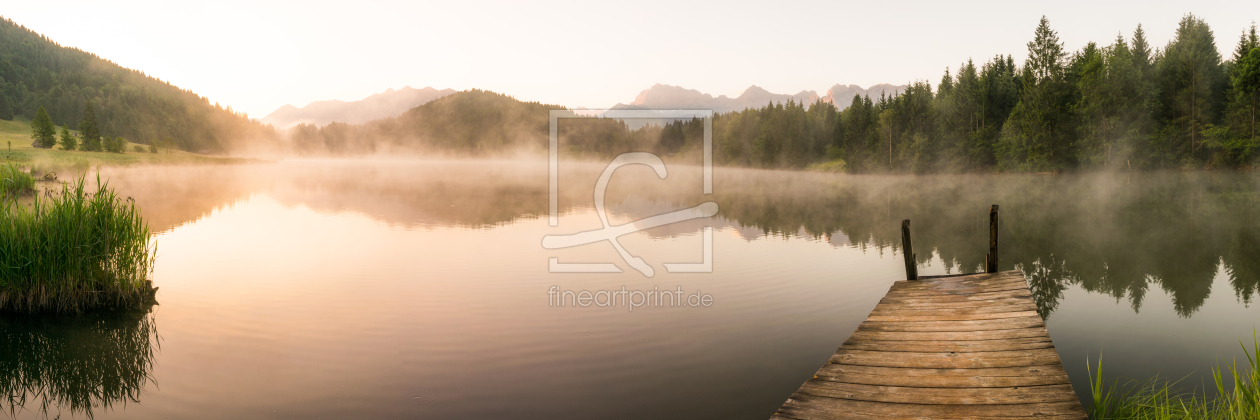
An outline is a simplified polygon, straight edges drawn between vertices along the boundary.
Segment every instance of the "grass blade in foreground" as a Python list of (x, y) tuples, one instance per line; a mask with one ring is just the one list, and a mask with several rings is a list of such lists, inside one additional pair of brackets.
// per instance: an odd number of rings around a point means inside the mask
[(1219, 395), (1214, 399), (1208, 399), (1192, 393), (1184, 394), (1176, 391), (1176, 383), (1157, 378), (1123, 387), (1118, 383), (1106, 387), (1101, 378), (1101, 359), (1097, 371), (1091, 373), (1091, 389), (1094, 405), (1091, 412), (1091, 418), (1098, 419), (1198, 419), (1225, 420), (1260, 419), (1260, 356), (1260, 339), (1253, 334), (1253, 347), (1251, 351), (1243, 347), (1248, 363), (1240, 368), (1235, 362), (1227, 365), (1233, 378), (1232, 389), (1227, 389), (1222, 369), (1218, 366), (1211, 372)]

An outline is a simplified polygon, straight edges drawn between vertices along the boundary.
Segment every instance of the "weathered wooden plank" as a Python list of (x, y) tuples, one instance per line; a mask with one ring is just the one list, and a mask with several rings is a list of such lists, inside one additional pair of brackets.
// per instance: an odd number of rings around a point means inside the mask
[(1027, 316), (1029, 317), (1009, 318), (985, 320), (950, 321), (866, 321), (859, 325), (858, 331), (906, 331), (929, 332), (958, 331), (976, 331), (1044, 327), (1042, 320), (1037, 316)]
[(906, 404), (860, 401), (823, 397), (805, 394), (794, 394), (780, 409), (778, 414), (797, 419), (851, 419), (874, 418), (929, 418), (944, 419), (967, 418), (1004, 419), (1031, 418), (1087, 419), (1086, 414), (1078, 401), (1071, 401), (1050, 403), (1008, 404), (997, 405), (985, 404), (968, 405), (964, 404)]
[(934, 276), (920, 276), (920, 279), (915, 281), (898, 280), (893, 283), (909, 283), (913, 285), (921, 285), (925, 286), (936, 285), (949, 285), (975, 283), (982, 283), (988, 281), (999, 280), (1024, 279), (1023, 273), (1019, 269), (998, 273), (978, 273), (962, 275)]
[(852, 350), (842, 347), (830, 358), (829, 363), (852, 365), (918, 368), (986, 368), (1032, 366), (1062, 364), (1054, 348), (1011, 351), (932, 353), (906, 352), (890, 352), (859, 350)]
[(838, 382), (873, 385), (915, 387), (971, 388), (1006, 387), (1071, 384), (1061, 365), (1051, 365), (1005, 368), (945, 369), (904, 368), (863, 366), (833, 364), (824, 365), (815, 375), (814, 379)]
[(894, 352), (977, 352), (1023, 350), (1053, 348), (1053, 344), (1049, 337), (1038, 337), (1003, 340), (967, 340), (945, 341), (917, 341), (909, 340), (899, 341), (865, 340), (851, 338), (843, 344), (845, 349)]
[(893, 282), (891, 290), (908, 289), (918, 289), (923, 290), (937, 288), (980, 287), (996, 285), (1017, 284), (1026, 284), (1024, 277), (1016, 272), (1009, 275), (1002, 274), (994, 275), (985, 274), (979, 275), (955, 278), (932, 280), (931, 279), (914, 281), (902, 280)]
[(918, 290), (911, 288), (905, 288), (898, 290), (890, 290), (884, 297), (898, 299), (961, 295), (972, 295), (982, 293), (993, 293), (1011, 291), (1018, 291), (1027, 290), (1027, 285), (1010, 284), (1012, 285), (998, 285), (977, 287), (957, 288), (953, 288), (937, 290)]
[(971, 285), (929, 286), (923, 287), (916, 285), (907, 285), (895, 284), (887, 294), (907, 294), (912, 293), (925, 295), (943, 293), (967, 293), (988, 292), (1025, 289), (1028, 287), (1022, 280), (1010, 280), (990, 283)]
[(993, 313), (1036, 311), (1037, 307), (1032, 303), (1023, 303), (1024, 304), (951, 308), (931, 308), (923, 309), (913, 306), (890, 305), (878, 306), (871, 312), (871, 315), (896, 315), (919, 316), (944, 315), (963, 315)]
[(1025, 304), (1030, 303), (1031, 299), (1027, 297), (1018, 297), (1014, 298), (1010, 298), (987, 300), (952, 302), (881, 302), (877, 304), (876, 309), (902, 308), (919, 309), (972, 308)]
[(1009, 298), (1029, 298), (1032, 296), (1030, 291), (1026, 289), (1008, 291), (976, 293), (965, 295), (949, 295), (943, 294), (931, 296), (913, 297), (885, 297), (880, 302), (927, 303), (956, 302), (989, 300)]
[(996, 313), (966, 314), (912, 315), (900, 315), (895, 312), (885, 315), (872, 315), (868, 317), (868, 321), (886, 322), (909, 321), (954, 321), (977, 320), (1005, 319), (1010, 318), (1021, 318), (1037, 316), (1037, 311), (1031, 311), (1012, 312)]
[(904, 331), (856, 331), (849, 337), (872, 340), (887, 340), (891, 341), (902, 340), (916, 341), (921, 340), (936, 340), (940, 341), (959, 340), (997, 340), (1017, 338), (1040, 337), (1050, 338), (1048, 332), (1043, 328), (1021, 328), (1019, 329), (975, 331), (922, 332)]
[(809, 380), (799, 389), (797, 393), (826, 397), (863, 401), (914, 404), (1016, 404), (1076, 401), (1077, 399), (1070, 384), (1015, 387), (989, 388), (932, 388), (881, 386), (814, 380)]

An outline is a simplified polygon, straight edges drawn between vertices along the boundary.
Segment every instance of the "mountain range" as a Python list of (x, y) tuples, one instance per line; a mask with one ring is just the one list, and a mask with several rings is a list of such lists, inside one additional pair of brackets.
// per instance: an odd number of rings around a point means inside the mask
[(771, 103), (785, 103), (790, 100), (808, 106), (819, 100), (835, 105), (840, 109), (847, 108), (855, 95), (869, 95), (876, 98), (882, 93), (889, 95), (900, 93), (905, 89), (905, 85), (878, 84), (865, 89), (856, 85), (835, 85), (829, 89), (824, 96), (820, 96), (814, 91), (802, 91), (793, 95), (772, 93), (755, 85), (748, 88), (738, 97), (732, 98), (723, 95), (716, 97), (691, 89), (675, 86), (657, 84), (639, 93), (635, 100), (628, 104), (618, 104), (612, 109), (711, 109), (718, 113), (722, 113), (752, 108), (759, 108)]
[(398, 116), (408, 110), (456, 92), (451, 89), (438, 90), (431, 87), (416, 89), (408, 86), (398, 90), (390, 88), (381, 93), (371, 95), (361, 100), (348, 102), (339, 100), (315, 101), (301, 108), (286, 104), (261, 119), (262, 123), (271, 125), (278, 129), (284, 129), (300, 124), (309, 124), (321, 126), (334, 122), (360, 124), (375, 120)]
[[(881, 93), (889, 95), (900, 93), (905, 89), (904, 85), (879, 84), (866, 88), (855, 85), (834, 85), (821, 97), (814, 91), (802, 91), (793, 95), (773, 93), (755, 85), (748, 88), (738, 97), (732, 98), (722, 95), (716, 97), (693, 89), (661, 84), (657, 84), (640, 92), (630, 104), (619, 103), (611, 109), (709, 109), (722, 113), (762, 107), (770, 103), (785, 103), (790, 100), (808, 106), (820, 100), (834, 105), (841, 109), (847, 108), (855, 95), (867, 95), (877, 98)], [(431, 87), (419, 89), (405, 87), (398, 90), (390, 89), (367, 97), (362, 100), (350, 102), (335, 100), (313, 102), (301, 108), (290, 105), (284, 105), (261, 119), (262, 123), (271, 125), (278, 129), (285, 129), (299, 124), (326, 125), (333, 122), (360, 124), (375, 120), (399, 116), (406, 111), (455, 92), (451, 89), (438, 90)]]

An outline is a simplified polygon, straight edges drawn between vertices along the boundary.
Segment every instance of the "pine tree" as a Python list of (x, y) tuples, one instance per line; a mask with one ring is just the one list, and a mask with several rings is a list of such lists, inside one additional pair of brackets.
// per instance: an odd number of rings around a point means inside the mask
[(78, 128), (83, 140), (83, 151), (102, 151), (101, 139), (96, 118), (95, 113), (90, 101), (86, 101), (83, 115), (83, 119), (80, 123)]
[(1035, 32), (1034, 40), (1028, 43), (1029, 55), (1026, 65), (1032, 72), (1036, 80), (1039, 84), (1051, 79), (1062, 76), (1063, 61), (1067, 54), (1063, 51), (1063, 44), (1059, 39), (1056, 32), (1049, 27), (1048, 19), (1043, 15)]
[(37, 110), (31, 122), (32, 137), (35, 146), (45, 148), (51, 148), (56, 142), (56, 128), (44, 107), (40, 106)]
[(1152, 52), (1141, 25), (1139, 24), (1135, 30), (1132, 41), (1131, 54), (1134, 67), (1145, 77), (1149, 77), (1152, 66)]
[(1260, 39), (1258, 39), (1256, 26), (1253, 22), (1249, 32), (1244, 32), (1235, 50), (1230, 77), (1230, 89), (1227, 107), (1227, 122), (1233, 141), (1227, 143), (1226, 147), (1230, 150), (1231, 158), (1239, 163), (1246, 163), (1253, 160), (1260, 151), (1260, 136), (1258, 120), (1260, 120)]
[(1205, 159), (1203, 130), (1217, 118), (1219, 107), (1224, 98), (1225, 79), (1220, 55), (1216, 48), (1212, 31), (1204, 21), (1192, 15), (1187, 15), (1180, 21), (1176, 36), (1164, 50), (1164, 55), (1159, 61), (1157, 70), (1162, 98), (1163, 121), (1165, 125), (1160, 143), (1160, 159), (1166, 163), (1192, 164)]
[(1034, 40), (1028, 43), (1029, 55), (1022, 72), (1021, 79), (1022, 90), (1019, 102), (1015, 107), (1003, 128), (1001, 138), (995, 148), (1002, 157), (1000, 167), (1007, 170), (1050, 171), (1063, 169), (1071, 163), (1074, 156), (1071, 150), (1072, 142), (1070, 120), (1072, 85), (1066, 80), (1064, 60), (1066, 54), (1056, 32), (1049, 27), (1048, 19), (1043, 16), (1035, 32)]
[(66, 126), (62, 126), (60, 142), (62, 150), (72, 151), (77, 149), (78, 144), (77, 140), (70, 132)]

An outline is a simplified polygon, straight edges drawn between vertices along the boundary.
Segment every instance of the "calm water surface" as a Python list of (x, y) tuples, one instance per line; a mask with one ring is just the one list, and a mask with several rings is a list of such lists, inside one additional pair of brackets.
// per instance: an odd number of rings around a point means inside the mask
[[(178, 418), (674, 418), (765, 419), (828, 358), (866, 316), (894, 281), (904, 277), (899, 234), (900, 219), (912, 219), (921, 275), (975, 272), (985, 261), (988, 205), (1002, 205), (1002, 269), (1020, 268), (1029, 276), (1039, 308), (1079, 394), (1088, 393), (1085, 359), (1103, 354), (1108, 378), (1162, 375), (1202, 388), (1213, 363), (1243, 356), (1238, 343), (1260, 323), (1260, 219), (1260, 178), (1252, 174), (1109, 174), (1070, 176), (873, 177), (717, 169), (713, 195), (700, 195), (698, 171), (676, 167), (663, 182), (644, 168), (619, 170), (609, 190), (609, 213), (614, 225), (715, 200), (719, 215), (623, 235), (623, 247), (656, 268), (650, 279), (630, 268), (607, 242), (559, 250), (542, 249), (542, 236), (599, 228), (590, 188), (603, 166), (571, 164), (561, 173), (560, 226), (548, 226), (546, 162), (292, 161), (248, 166), (107, 169), (100, 172), (126, 196), (134, 197), (156, 230), (158, 305), (146, 313), (102, 313), (80, 317), (0, 316), (0, 379), (15, 417)], [(677, 290), (711, 296), (712, 305), (693, 307), (555, 307), (548, 290), (620, 291)], [(713, 273), (668, 273), (661, 263), (700, 262), (705, 226), (713, 227)], [(547, 272), (551, 256), (564, 262), (617, 263), (623, 273), (585, 274)]]

